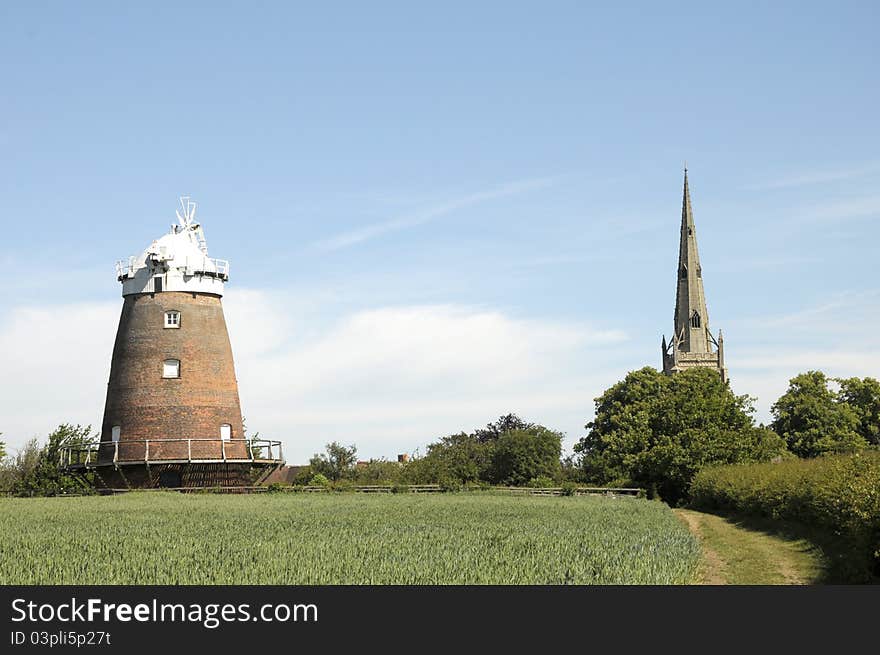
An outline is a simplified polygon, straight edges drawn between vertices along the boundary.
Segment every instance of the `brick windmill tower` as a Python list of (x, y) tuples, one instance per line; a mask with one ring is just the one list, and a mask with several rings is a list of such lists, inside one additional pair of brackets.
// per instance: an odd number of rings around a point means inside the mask
[(142, 254), (116, 263), (117, 277), (122, 285), (123, 305), (114, 347), (100, 442), (96, 452), (89, 449), (67, 454), (67, 466), (95, 469), (100, 480), (108, 487), (246, 486), (283, 463), (280, 442), (256, 441), (245, 438), (233, 357), (221, 302), (229, 270), (228, 261), (209, 258), (203, 229), (195, 220), (196, 204), (184, 196), (172, 230), (150, 244)]

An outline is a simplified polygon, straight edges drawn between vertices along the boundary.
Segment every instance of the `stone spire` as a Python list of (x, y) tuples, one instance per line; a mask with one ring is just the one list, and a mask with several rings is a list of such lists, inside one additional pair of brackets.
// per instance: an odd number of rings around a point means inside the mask
[(684, 168), (684, 175), (677, 286), (674, 326), (673, 343), (678, 342), (680, 349), (690, 352), (711, 352), (707, 310), (691, 202), (688, 183), (687, 168)]
[(704, 290), (686, 165), (684, 177), (675, 309), (674, 322), (674, 332), (668, 346), (664, 336), (662, 345), (663, 349), (664, 371), (670, 373), (692, 366), (709, 366), (717, 368), (726, 381), (727, 376), (724, 368), (723, 357), (718, 348), (719, 344), (710, 332), (708, 313)]

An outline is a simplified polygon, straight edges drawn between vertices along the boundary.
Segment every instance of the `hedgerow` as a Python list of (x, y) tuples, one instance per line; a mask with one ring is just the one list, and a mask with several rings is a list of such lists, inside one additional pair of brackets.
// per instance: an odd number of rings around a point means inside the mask
[(699, 509), (730, 512), (795, 522), (816, 530), (836, 540), (848, 554), (854, 573), (867, 575), (880, 573), (880, 451), (865, 451), (855, 454), (818, 457), (813, 459), (786, 460), (778, 463), (731, 465), (706, 468), (696, 475), (690, 489), (691, 505)]

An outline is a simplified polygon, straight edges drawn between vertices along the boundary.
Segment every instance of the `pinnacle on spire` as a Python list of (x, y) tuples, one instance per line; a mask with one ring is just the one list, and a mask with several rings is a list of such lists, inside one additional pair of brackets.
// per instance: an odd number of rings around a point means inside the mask
[(694, 226), (693, 214), (689, 190), (688, 179), (688, 170), (685, 162), (684, 175), (682, 209), (682, 228)]

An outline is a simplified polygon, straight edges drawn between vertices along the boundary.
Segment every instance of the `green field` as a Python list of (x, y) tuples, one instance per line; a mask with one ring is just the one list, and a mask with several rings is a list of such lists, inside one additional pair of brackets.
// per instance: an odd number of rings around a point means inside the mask
[(688, 583), (694, 579), (701, 553), (697, 542), (666, 505), (640, 499), (588, 497), (515, 497), (483, 493), (423, 495), (419, 494), (379, 495), (341, 494), (184, 495), (158, 492), (101, 497), (27, 499), (0, 499), (0, 584), (653, 584)]

